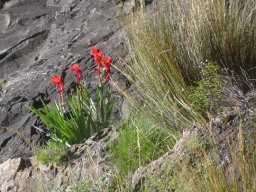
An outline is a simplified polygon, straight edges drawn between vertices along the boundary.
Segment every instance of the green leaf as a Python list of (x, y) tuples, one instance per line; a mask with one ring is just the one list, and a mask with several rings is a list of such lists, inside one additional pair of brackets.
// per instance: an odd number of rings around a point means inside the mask
[(40, 109), (36, 109), (32, 106), (30, 110), (38, 116), (51, 132), (53, 137), (57, 140), (62, 142), (70, 144), (79, 142), (85, 138), (90, 137), (91, 133), (96, 132), (108, 126), (109, 121), (112, 111), (113, 103), (111, 100), (111, 96), (110, 87), (106, 92), (106, 96), (104, 96), (104, 87), (98, 87), (96, 91), (96, 97), (94, 101), (89, 93), (84, 86), (82, 86), (76, 89), (76, 94), (69, 96), (65, 107), (57, 103), (47, 105), (41, 100), (43, 107)]

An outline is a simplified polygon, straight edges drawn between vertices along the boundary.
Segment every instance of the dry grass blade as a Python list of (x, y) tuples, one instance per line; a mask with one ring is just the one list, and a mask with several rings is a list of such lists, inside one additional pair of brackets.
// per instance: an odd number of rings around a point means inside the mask
[[(156, 31), (154, 27), (148, 21), (146, 17), (143, 13), (139, 13), (137, 17), (133, 18), (133, 22), (128, 29), (131, 35), (131, 39), (129, 41), (130, 52), (132, 57), (132, 64), (127, 66), (129, 76), (133, 82), (135, 82), (137, 88), (140, 96), (146, 107), (148, 112), (154, 116), (159, 117), (166, 122), (173, 128), (180, 129), (189, 125), (194, 122), (202, 120), (201, 119), (200, 115), (193, 111), (188, 104), (188, 98), (189, 92), (187, 89), (188, 82), (187, 84), (186, 76), (182, 68), (176, 64), (175, 60), (169, 52), (164, 35), (164, 32), (160, 30)], [(164, 28), (166, 26), (160, 25)]]

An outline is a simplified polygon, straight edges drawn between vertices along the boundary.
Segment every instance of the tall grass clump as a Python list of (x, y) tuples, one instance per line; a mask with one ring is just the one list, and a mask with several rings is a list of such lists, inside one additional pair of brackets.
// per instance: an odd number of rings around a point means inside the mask
[(143, 13), (138, 13), (138, 16), (133, 18), (133, 23), (129, 26), (129, 30), (131, 37), (128, 42), (132, 62), (127, 66), (127, 75), (135, 84), (140, 98), (140, 102), (142, 101), (149, 113), (158, 119), (165, 122), (174, 129), (180, 129), (198, 121), (199, 116), (188, 104), (188, 100), (189, 90), (187, 89), (188, 84), (183, 70), (175, 61), (168, 50), (169, 46), (164, 36), (163, 31), (157, 30), (153, 24), (149, 21)]
[(191, 94), (187, 87), (195, 82), (203, 79), (201, 72), (202, 64), (207, 61), (216, 62), (220, 67), (229, 69), (239, 76), (245, 71), (252, 81), (256, 76), (255, 69), (256, 55), (256, 16), (255, 14), (256, 2), (253, 0), (242, 1), (238, 0), (232, 0), (228, 1), (222, 0), (193, 0), (189, 1), (183, 0), (164, 0), (156, 2), (156, 11), (147, 13), (142, 11), (132, 16), (128, 31), (130, 37), (128, 41), (131, 58), (127, 73), (129, 78), (136, 83), (138, 91), (142, 100), (150, 113), (167, 122), (171, 127), (179, 129), (192, 123), (201, 121), (202, 119), (198, 112), (189, 104), (188, 97)]
[(161, 1), (160, 10), (153, 19), (157, 22), (157, 26), (164, 35), (164, 39), (169, 46), (167, 49), (176, 62), (186, 73), (188, 80), (195, 80), (192, 76), (195, 70), (190, 70), (200, 67), (200, 63), (208, 60), (216, 62), (240, 75), (242, 74), (241, 69), (245, 70), (253, 80), (256, 76), (255, 66), (256, 62), (256, 11), (256, 1), (252, 0), (193, 0), (189, 1), (183, 0), (176, 0), (170, 1)]

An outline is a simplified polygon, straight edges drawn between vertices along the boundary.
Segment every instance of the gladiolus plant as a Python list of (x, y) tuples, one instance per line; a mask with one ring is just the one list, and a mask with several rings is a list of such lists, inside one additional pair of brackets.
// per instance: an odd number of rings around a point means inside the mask
[[(51, 132), (51, 136), (53, 140), (62, 142), (68, 145), (79, 142), (91, 136), (91, 134), (108, 127), (113, 107), (113, 101), (111, 97), (111, 89), (109, 83), (111, 79), (111, 72), (110, 70), (112, 61), (112, 57), (104, 57), (103, 51), (93, 47), (91, 53), (95, 61), (96, 66), (94, 71), (98, 73), (99, 83), (96, 90), (96, 95), (91, 95), (87, 90), (82, 82), (83, 74), (78, 63), (71, 65), (70, 70), (74, 75), (77, 84), (76, 93), (71, 95), (64, 95), (64, 83), (63, 78), (59, 75), (53, 75), (51, 78), (52, 83), (56, 86), (56, 91), (59, 95), (61, 101), (54, 104), (46, 105), (42, 100), (43, 108), (39, 109), (31, 108), (31, 111), (38, 115), (42, 121)], [(64, 97), (66, 98), (65, 103), (64, 102)]]

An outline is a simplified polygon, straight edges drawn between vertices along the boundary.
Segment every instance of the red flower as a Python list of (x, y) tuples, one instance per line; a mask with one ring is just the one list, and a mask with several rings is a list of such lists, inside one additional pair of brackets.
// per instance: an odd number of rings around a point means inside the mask
[(104, 68), (106, 72), (106, 78), (108, 82), (111, 74), (110, 66), (111, 68), (112, 58), (110, 57), (106, 57), (102, 59), (101, 62), (104, 66)]
[(110, 69), (112, 61), (112, 58), (110, 57), (104, 57), (101, 62), (104, 66), (105, 69), (108, 70)]
[(91, 55), (93, 55), (95, 57), (97, 54), (99, 50), (94, 46), (93, 48), (92, 46)]
[(99, 71), (101, 71), (102, 65), (101, 61), (103, 57), (103, 51), (102, 50), (98, 50), (95, 46), (93, 48), (92, 46), (91, 54), (94, 58), (97, 65), (98, 65), (99, 69)]
[(103, 56), (103, 52), (102, 50), (98, 50), (95, 46), (93, 48), (92, 46), (91, 54), (94, 58), (97, 65), (98, 65), (98, 69), (94, 69), (95, 72), (100, 73), (102, 72), (102, 68), (104, 67), (105, 73), (105, 75), (103, 75), (106, 79), (108, 82), (110, 79), (111, 73), (110, 66), (111, 68), (112, 58), (110, 57), (105, 57)]
[(83, 74), (82, 76), (82, 70), (81, 72), (80, 68), (78, 64), (73, 64), (70, 68), (71, 71), (74, 72), (77, 83), (80, 84), (80, 82), (82, 78)]
[(62, 77), (59, 75), (53, 75), (51, 78), (52, 83), (56, 85), (56, 90), (58, 94), (63, 94), (64, 92), (64, 83)]

